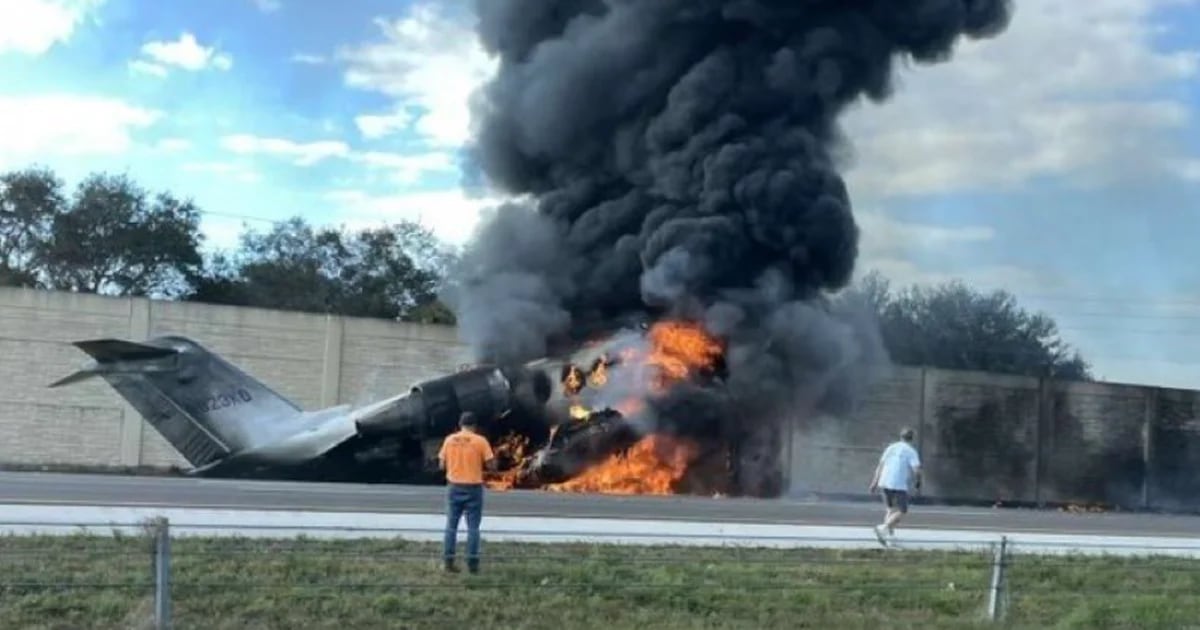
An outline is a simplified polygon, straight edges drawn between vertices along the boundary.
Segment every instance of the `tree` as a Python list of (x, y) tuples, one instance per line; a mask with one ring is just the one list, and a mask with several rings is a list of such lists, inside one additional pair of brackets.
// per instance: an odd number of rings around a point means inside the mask
[(319, 233), (300, 219), (294, 219), (275, 226), (265, 234), (249, 231), (242, 233), (240, 247), (231, 257), (218, 253), (206, 274), (199, 280), (191, 299), (209, 302), (313, 312), (328, 312), (333, 303), (338, 289), (335, 285), (337, 260), (343, 248), (339, 233)]
[(856, 287), (877, 310), (885, 344), (894, 362), (910, 365), (921, 365), (946, 369), (976, 370), (1035, 376), (1049, 376), (1072, 380), (1091, 380), (1090, 366), (1061, 339), (1055, 321), (1046, 314), (1029, 312), (1020, 307), (1012, 294), (999, 290), (988, 293), (979, 292), (956, 280), (931, 287), (913, 286), (894, 294), (887, 280), (875, 271), (859, 281)]
[(50, 241), (54, 218), (63, 210), (66, 202), (62, 191), (63, 183), (50, 170), (37, 167), (0, 174), (0, 286), (39, 287), (40, 263), (38, 257), (45, 243)]
[(182, 201), (164, 192), (153, 196), (123, 175), (92, 174), (81, 182), (70, 200), (62, 192), (62, 182), (46, 169), (30, 169), (0, 174), (0, 284), (118, 295), (173, 297), (188, 290), (188, 279), (199, 271), (202, 260), (200, 252), (199, 212), (190, 201)]
[(453, 321), (449, 311), (437, 301), (436, 290), (451, 255), (431, 233), (415, 223), (401, 222), (385, 227), (348, 232), (327, 228), (317, 230), (299, 218), (293, 218), (264, 233), (249, 231), (242, 235), (241, 246), (233, 256), (214, 255), (190, 299), (201, 301), (367, 317), (443, 323)]
[(93, 174), (80, 184), (69, 209), (55, 217), (52, 228), (52, 238), (43, 248), (43, 257), (48, 273), (48, 286), (55, 289), (122, 295), (172, 297), (188, 291), (187, 279), (199, 271), (203, 261), (199, 249), (203, 238), (199, 229), (199, 210), (189, 201), (182, 201), (164, 192), (153, 197), (125, 175)]

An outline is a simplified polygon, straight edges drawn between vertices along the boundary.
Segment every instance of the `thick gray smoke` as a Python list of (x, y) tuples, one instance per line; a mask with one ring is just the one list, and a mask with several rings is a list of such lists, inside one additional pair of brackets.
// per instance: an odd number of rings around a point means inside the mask
[(864, 371), (885, 360), (874, 325), (860, 308), (824, 297), (848, 284), (855, 267), (859, 234), (835, 156), (841, 142), (836, 118), (845, 107), (860, 98), (883, 100), (890, 94), (893, 65), (905, 58), (927, 63), (946, 60), (960, 36), (989, 37), (1006, 28), (1011, 10), (1007, 0), (478, 0), (479, 37), (500, 62), (497, 76), (479, 92), (475, 107), (474, 178), (533, 202), (500, 207), (482, 227), (466, 252), (450, 300), (460, 319), (461, 331), (483, 360), (524, 361), (636, 321), (678, 315), (700, 320), (729, 340), (729, 384), (722, 392), (680, 392), (659, 412), (690, 431), (729, 431), (730, 408), (743, 428), (784, 406), (827, 407), (843, 404), (864, 386)]

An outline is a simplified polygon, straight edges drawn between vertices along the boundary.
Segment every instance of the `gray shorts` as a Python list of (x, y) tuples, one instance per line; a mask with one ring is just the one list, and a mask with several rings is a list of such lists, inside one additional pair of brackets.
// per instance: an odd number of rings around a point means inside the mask
[(882, 491), (883, 500), (887, 508), (892, 509), (896, 509), (902, 513), (907, 513), (909, 501), (908, 496), (908, 492), (899, 490), (888, 489), (884, 488)]

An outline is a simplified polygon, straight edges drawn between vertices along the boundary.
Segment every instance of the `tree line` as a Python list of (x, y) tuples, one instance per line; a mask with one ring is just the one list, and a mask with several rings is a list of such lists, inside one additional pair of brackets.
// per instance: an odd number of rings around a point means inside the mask
[[(205, 238), (200, 229), (201, 210), (190, 200), (146, 189), (125, 174), (92, 173), (70, 190), (52, 170), (37, 166), (0, 173), (0, 285), (124, 296), (135, 296), (452, 325), (455, 316), (437, 297), (440, 284), (454, 260), (454, 253), (424, 226), (403, 219), (384, 226), (355, 230), (315, 227), (297, 216), (262, 231), (245, 228), (234, 250), (204, 253)], [(894, 363), (1084, 380), (1092, 378), (1086, 361), (1062, 341), (1053, 318), (1023, 309), (1008, 291), (980, 292), (959, 281), (894, 290), (884, 276), (871, 272), (854, 286), (878, 316), (883, 340)]]
[(437, 298), (437, 287), (453, 257), (431, 232), (410, 220), (356, 231), (314, 227), (298, 217), (278, 223), (263, 231), (245, 229), (235, 250), (204, 253), (205, 238), (200, 229), (201, 210), (191, 201), (165, 192), (151, 192), (124, 174), (94, 173), (84, 178), (71, 192), (50, 169), (33, 167), (0, 174), (0, 285), (126, 296), (149, 297), (435, 323), (452, 323), (452, 314)]

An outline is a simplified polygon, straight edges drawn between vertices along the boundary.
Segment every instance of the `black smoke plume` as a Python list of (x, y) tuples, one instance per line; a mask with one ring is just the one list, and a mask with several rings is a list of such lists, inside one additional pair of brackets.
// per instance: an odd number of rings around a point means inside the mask
[(836, 156), (843, 143), (836, 119), (846, 106), (862, 98), (880, 102), (889, 96), (896, 63), (946, 61), (959, 38), (994, 36), (1007, 26), (1012, 8), (1006, 0), (477, 0), (478, 35), (499, 64), (496, 76), (478, 92), (474, 106), (475, 142), (469, 151), (475, 179), (528, 201), (501, 206), (484, 222), (465, 253), (450, 296), (463, 334), (483, 360), (514, 361), (531, 359), (639, 321), (674, 316), (698, 319), (728, 340), (729, 382), (719, 391), (679, 391), (658, 406), (664, 426), (687, 432), (752, 432), (786, 410), (834, 410), (845, 405), (864, 387), (871, 368), (886, 362), (873, 322), (848, 301), (828, 297), (848, 284), (855, 268), (859, 234)]

